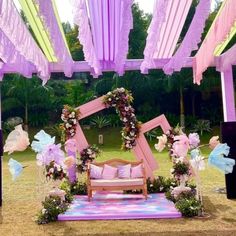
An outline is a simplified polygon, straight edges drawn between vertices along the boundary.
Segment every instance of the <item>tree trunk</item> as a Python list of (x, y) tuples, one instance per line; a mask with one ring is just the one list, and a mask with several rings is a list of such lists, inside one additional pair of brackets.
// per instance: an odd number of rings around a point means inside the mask
[(184, 104), (183, 89), (181, 84), (180, 87), (180, 126), (184, 128), (185, 127), (185, 123), (184, 108)]
[(25, 117), (24, 121), (25, 119), (24, 123), (24, 127), (25, 131), (29, 132), (27, 131), (29, 130), (28, 127), (28, 103), (25, 103)]

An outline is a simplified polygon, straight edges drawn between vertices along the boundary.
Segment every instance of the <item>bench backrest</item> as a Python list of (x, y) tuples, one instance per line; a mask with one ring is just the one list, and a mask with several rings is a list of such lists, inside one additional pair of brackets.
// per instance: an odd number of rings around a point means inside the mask
[(137, 162), (131, 161), (130, 161), (119, 159), (110, 159), (112, 160), (108, 160), (103, 162), (93, 162), (92, 164), (99, 166), (104, 166), (105, 164), (115, 167), (123, 165), (131, 164), (132, 168), (134, 166), (140, 165), (139, 164), (143, 163), (142, 159), (141, 161), (135, 161)]

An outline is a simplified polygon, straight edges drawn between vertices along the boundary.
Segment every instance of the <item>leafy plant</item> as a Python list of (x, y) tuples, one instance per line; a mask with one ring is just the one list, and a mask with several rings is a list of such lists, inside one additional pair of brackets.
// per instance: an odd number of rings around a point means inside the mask
[(148, 193), (157, 193), (164, 192), (168, 191), (171, 187), (173, 187), (177, 186), (177, 184), (175, 180), (171, 178), (166, 178), (162, 176), (158, 176), (158, 177), (153, 180), (152, 181), (149, 177), (147, 180), (147, 185)]
[(86, 182), (77, 181), (73, 183), (71, 183), (67, 180), (63, 181), (60, 187), (63, 190), (67, 193), (73, 195), (86, 195), (87, 193), (87, 186)]
[(58, 141), (61, 140), (62, 136), (62, 135), (64, 132), (59, 124), (55, 124), (57, 125), (49, 126), (45, 127), (45, 131), (47, 131), (51, 136), (55, 136)]
[(90, 123), (91, 125), (97, 128), (101, 129), (105, 127), (110, 126), (111, 122), (110, 119), (105, 118), (107, 117), (101, 116), (97, 116), (91, 120)]
[(210, 122), (209, 120), (205, 120), (201, 119), (202, 120), (198, 120), (196, 124), (194, 126), (193, 131), (196, 132), (200, 133), (201, 137), (203, 134), (203, 132), (210, 132), (211, 130), (210, 126)]
[(63, 202), (60, 197), (56, 196), (48, 196), (50, 197), (46, 197), (44, 201), (42, 203), (43, 209), (39, 212), (38, 217), (36, 221), (39, 224), (45, 224), (51, 222), (56, 221), (59, 214), (64, 213), (68, 208), (68, 202), (67, 204), (64, 200)]
[(150, 131), (146, 133), (145, 132), (145, 136), (151, 141), (157, 137), (158, 135), (158, 130), (156, 129), (154, 129)]
[(177, 201), (175, 205), (177, 209), (181, 212), (183, 216), (188, 217), (190, 217), (197, 216), (199, 211), (200, 211), (201, 207), (202, 207), (200, 201), (199, 201), (194, 197), (187, 198), (183, 197)]

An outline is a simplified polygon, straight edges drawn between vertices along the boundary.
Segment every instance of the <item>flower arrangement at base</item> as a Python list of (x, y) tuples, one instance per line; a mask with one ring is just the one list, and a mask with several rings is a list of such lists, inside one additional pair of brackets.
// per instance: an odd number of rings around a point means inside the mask
[[(204, 212), (203, 211), (202, 196), (200, 178), (199, 171), (204, 170), (205, 168), (205, 158), (202, 154), (200, 149), (204, 146), (209, 146), (209, 148), (213, 149), (208, 158), (208, 164), (216, 167), (225, 173), (231, 173), (235, 164), (235, 160), (228, 158), (226, 158), (229, 153), (229, 147), (225, 144), (220, 144), (217, 136), (212, 137), (207, 145), (200, 145), (200, 139), (198, 133), (191, 133), (187, 136), (178, 125), (175, 129), (171, 128), (166, 134), (156, 138), (160, 141), (155, 146), (156, 150), (160, 152), (166, 148), (167, 148), (173, 163), (173, 167), (171, 170), (172, 177), (177, 181), (178, 185), (167, 192), (167, 198), (177, 203), (176, 206), (184, 216), (192, 216), (196, 215), (203, 216)], [(188, 182), (193, 176), (196, 181), (196, 190), (188, 186)], [(189, 152), (191, 158), (189, 161), (188, 157)]]
[(114, 107), (119, 115), (120, 119), (121, 120), (123, 124), (123, 128), (121, 132), (123, 141), (122, 148), (124, 150), (129, 150), (136, 146), (136, 139), (139, 135), (141, 124), (137, 119), (135, 115), (135, 111), (131, 104), (133, 100), (132, 94), (127, 90), (123, 88), (118, 88), (108, 93), (104, 96), (104, 97), (103, 101), (107, 108), (108, 107)]
[(66, 173), (64, 171), (62, 166), (55, 163), (55, 161), (51, 161), (48, 166), (47, 164), (45, 167), (46, 173), (46, 177), (49, 181), (50, 179), (57, 180), (61, 180), (65, 178), (66, 177)]
[(88, 162), (93, 162), (94, 160), (101, 152), (97, 146), (95, 145), (89, 145), (87, 148), (83, 149), (80, 153), (80, 157), (78, 161), (79, 162), (77, 166), (79, 172), (81, 173), (86, 171), (87, 170), (87, 166)]
[(64, 109), (63, 107), (61, 118), (64, 123), (63, 122), (62, 126), (61, 126), (65, 133), (66, 139), (74, 137), (74, 136), (76, 132), (76, 127), (78, 120), (79, 115), (79, 111), (67, 105), (64, 105)]
[(46, 224), (57, 220), (59, 214), (63, 213), (68, 209), (69, 205), (66, 201), (62, 201), (60, 197), (58, 196), (49, 196), (45, 198), (45, 199), (42, 203), (43, 208), (38, 214), (36, 222), (39, 224)]

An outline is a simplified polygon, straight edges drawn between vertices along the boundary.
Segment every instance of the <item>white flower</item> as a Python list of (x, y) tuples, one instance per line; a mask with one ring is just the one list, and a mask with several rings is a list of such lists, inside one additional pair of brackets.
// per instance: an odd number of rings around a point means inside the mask
[(165, 148), (167, 141), (167, 137), (164, 133), (162, 136), (157, 137), (158, 141), (159, 139), (158, 144), (155, 144), (154, 146), (157, 151), (160, 152)]
[(87, 154), (90, 155), (92, 154), (92, 150), (91, 149), (87, 149)]
[(72, 116), (73, 115), (69, 114), (69, 118), (72, 118)]
[(129, 111), (129, 107), (125, 107), (125, 109), (124, 107), (125, 111)]
[(49, 172), (53, 173), (54, 172), (54, 168), (50, 168), (49, 171)]
[(71, 126), (69, 125), (71, 124), (67, 123), (65, 124), (66, 128), (69, 128)]
[(126, 117), (123, 119), (123, 122), (127, 122), (128, 121)]
[(108, 92), (107, 95), (112, 95), (112, 93), (110, 92)]
[(112, 99), (110, 98), (108, 98), (108, 101), (112, 101)]
[(123, 87), (121, 88), (120, 89), (121, 92), (125, 92), (125, 90)]
[(43, 213), (41, 214), (45, 214), (47, 211), (44, 207), (41, 212)]

